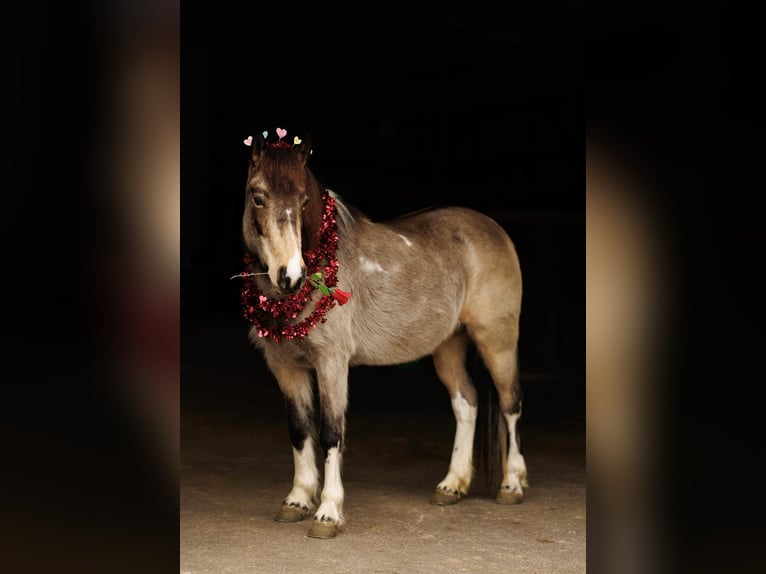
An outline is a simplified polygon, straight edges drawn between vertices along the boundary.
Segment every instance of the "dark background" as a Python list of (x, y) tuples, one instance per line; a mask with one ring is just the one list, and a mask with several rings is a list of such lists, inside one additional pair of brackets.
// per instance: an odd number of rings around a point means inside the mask
[[(244, 338), (247, 327), (239, 317), (238, 283), (227, 279), (242, 269), (241, 219), (249, 148), (241, 143), (246, 136), (280, 127), (289, 130), (287, 140), (310, 133), (314, 146), (310, 166), (321, 182), (377, 221), (433, 205), (458, 204), (486, 212), (504, 226), (517, 246), (524, 279), (520, 358), (526, 395), (525, 417), (584, 418), (584, 73), (581, 10), (575, 6), (530, 4), (499, 7), (494, 3), (429, 5), (416, 12), (396, 10), (388, 3), (315, 5), (250, 5), (234, 8), (185, 7), (182, 17), (182, 325), (199, 331), (203, 324), (233, 318), (240, 321)], [(428, 384), (414, 385), (407, 372), (383, 370), (390, 385), (406, 387), (410, 405), (447, 404), (447, 393)], [(357, 375), (351, 374), (352, 395), (359, 409), (376, 393), (374, 385), (354, 384)], [(416, 376), (436, 380), (429, 362)], [(182, 365), (198, 356), (182, 350)]]
[[(521, 346), (523, 372), (582, 373), (584, 109), (617, 148), (629, 149), (651, 167), (659, 209), (672, 233), (666, 249), (675, 255), (678, 298), (674, 322), (676, 345), (668, 349), (667, 394), (650, 425), (662, 425), (663, 474), (656, 481), (663, 489), (678, 572), (760, 571), (763, 533), (759, 454), (762, 449), (763, 261), (764, 116), (762, 20), (746, 2), (653, 2), (596, 5), (512, 4), (417, 4), (420, 12), (367, 3), (204, 10), (188, 2), (182, 13), (182, 329), (238, 315), (235, 285), (226, 279), (240, 268), (239, 221), (247, 152), (240, 142), (247, 135), (279, 125), (294, 134), (311, 131), (316, 146), (312, 166), (323, 181), (377, 219), (434, 203), (473, 205), (499, 217), (518, 245), (526, 282)], [(112, 382), (102, 371), (100, 351), (109, 334), (87, 328), (103, 310), (98, 303), (106, 273), (96, 271), (89, 256), (103, 245), (103, 222), (92, 208), (110, 182), (92, 183), (87, 175), (101, 152), (110, 150), (108, 123), (103, 123), (104, 91), (115, 70), (110, 44), (117, 27), (104, 2), (10, 4), (0, 22), (5, 89), (0, 94), (3, 118), (3, 327), (8, 342), (3, 346), (4, 554), (19, 571), (177, 571), (178, 507), (157, 484), (140, 443), (122, 428), (123, 413), (104, 397)], [(550, 396), (525, 404), (525, 417), (582, 414)], [(599, 555), (598, 514), (589, 509), (589, 558)], [(130, 3), (138, 17), (151, 13), (148, 3)]]
[[(764, 535), (761, 475), (753, 467), (754, 438), (762, 436), (763, 366), (764, 280), (760, 269), (764, 251), (763, 210), (759, 207), (765, 186), (766, 94), (760, 72), (764, 56), (762, 21), (748, 2), (646, 2), (639, 3), (589, 3), (585, 30), (587, 41), (586, 101), (590, 129), (642, 177), (643, 199), (655, 208), (654, 221), (664, 232), (660, 255), (671, 263), (658, 279), (667, 300), (663, 349), (652, 359), (657, 373), (653, 403), (647, 426), (658, 438), (650, 443), (656, 471), (653, 487), (657, 493), (656, 509), (663, 522), (650, 528), (663, 537), (665, 567), (670, 572), (762, 571), (764, 562), (760, 545)], [(589, 484), (588, 547), (598, 549), (602, 533), (610, 528), (599, 512), (599, 492)], [(702, 478), (713, 473), (712, 453), (721, 453), (725, 460), (721, 474), (735, 479)], [(715, 412), (715, 430), (706, 431), (702, 422), (707, 412)], [(598, 564), (598, 554), (589, 553), (589, 566)]]

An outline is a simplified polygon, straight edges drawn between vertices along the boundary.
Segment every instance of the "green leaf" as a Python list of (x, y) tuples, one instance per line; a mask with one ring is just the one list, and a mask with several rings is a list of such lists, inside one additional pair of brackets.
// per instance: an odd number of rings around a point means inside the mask
[(317, 282), (322, 280), (322, 273), (320, 272), (315, 272), (317, 273), (313, 273), (310, 277), (312, 280), (317, 281)]
[(319, 290), (325, 295), (331, 295), (331, 291), (330, 290), (326, 285), (322, 284), (321, 284), (319, 285), (318, 286)]

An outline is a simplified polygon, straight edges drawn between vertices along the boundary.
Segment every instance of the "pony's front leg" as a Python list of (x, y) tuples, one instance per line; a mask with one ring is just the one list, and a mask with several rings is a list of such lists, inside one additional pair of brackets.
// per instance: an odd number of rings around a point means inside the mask
[(317, 376), (321, 407), (321, 420), (320, 441), (325, 457), (325, 465), (324, 484), (321, 496), (321, 503), (315, 514), (315, 518), (309, 533), (310, 538), (334, 538), (344, 521), (343, 512), (344, 490), (341, 478), (342, 456), (345, 426), (345, 414), (347, 406), (347, 388), (348, 364), (345, 358), (329, 360), (324, 360), (317, 367)]
[(294, 467), (293, 487), (283, 502), (274, 519), (281, 522), (297, 522), (307, 517), (316, 508), (316, 496), (319, 484), (319, 476), (316, 464), (313, 432), (313, 400), (311, 379), (308, 371), (286, 364), (276, 356), (271, 356), (267, 353), (267, 361), (276, 378), (285, 398), (288, 420), (288, 428), (293, 451)]

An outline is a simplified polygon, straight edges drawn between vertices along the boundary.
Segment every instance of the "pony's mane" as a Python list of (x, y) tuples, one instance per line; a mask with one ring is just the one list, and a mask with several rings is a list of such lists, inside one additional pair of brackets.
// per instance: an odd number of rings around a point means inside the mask
[(322, 187), (315, 178), (310, 170), (306, 169), (307, 178), (306, 181), (307, 186), (306, 190), (309, 195), (309, 201), (303, 214), (303, 236), (302, 241), (305, 251), (310, 251), (318, 248), (319, 233), (322, 223), (324, 208), (322, 200)]
[(328, 189), (330, 196), (335, 200), (337, 215), (337, 221), (340, 229), (348, 229), (354, 227), (356, 224), (356, 216), (349, 207), (345, 203), (340, 196), (333, 191)]

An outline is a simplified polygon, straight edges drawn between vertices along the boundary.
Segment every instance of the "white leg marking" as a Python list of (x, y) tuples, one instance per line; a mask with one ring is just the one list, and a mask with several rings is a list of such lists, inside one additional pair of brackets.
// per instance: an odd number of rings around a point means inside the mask
[(407, 237), (401, 234), (398, 234), (398, 235), (405, 243), (408, 247), (411, 247), (413, 244)]
[(507, 462), (506, 474), (502, 483), (502, 488), (511, 490), (518, 493), (523, 493), (523, 487), (528, 486), (526, 476), (527, 472), (524, 458), (519, 451), (517, 442), (516, 429), (517, 423), (520, 413), (504, 415), (507, 424), (509, 435), (509, 448)]
[(477, 407), (471, 406), (463, 396), (458, 392), (452, 400), (452, 406), (456, 421), (456, 431), (449, 471), (445, 479), (437, 485), (439, 489), (466, 494), (471, 481), (473, 470), (472, 466), (473, 444), (477, 411)]
[(300, 279), (301, 275), (301, 253), (299, 249), (296, 249), (294, 254), (288, 262), (286, 269), (286, 275), (290, 278), (292, 282), (296, 282)]
[(342, 511), (344, 496), (344, 490), (341, 479), (341, 457), (338, 447), (332, 447), (328, 452), (325, 464), (325, 480), (321, 498), (321, 504), (315, 515), (315, 520), (329, 520), (342, 525), (344, 522)]
[(296, 504), (311, 510), (315, 507), (315, 503), (319, 480), (318, 471), (316, 465), (313, 442), (311, 438), (307, 437), (304, 442), (303, 449), (299, 451), (293, 447), (293, 453), (295, 469), (293, 487), (284, 502), (289, 505)]

